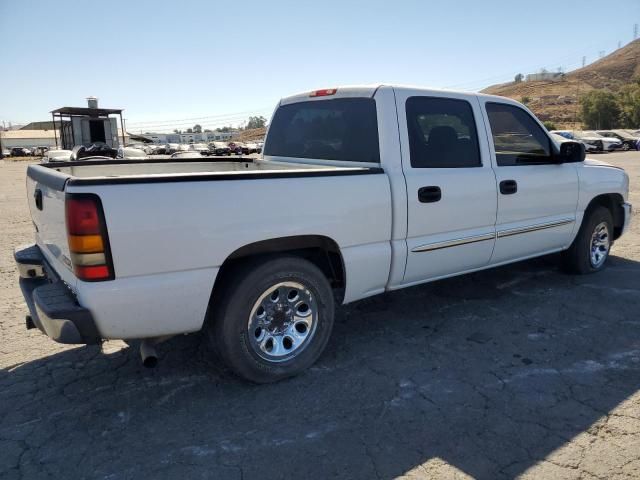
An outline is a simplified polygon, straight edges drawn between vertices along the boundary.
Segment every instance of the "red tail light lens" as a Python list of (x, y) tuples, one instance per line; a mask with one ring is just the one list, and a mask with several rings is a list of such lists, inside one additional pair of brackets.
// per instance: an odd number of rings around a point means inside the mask
[(107, 231), (100, 199), (97, 195), (89, 194), (67, 194), (65, 204), (68, 241), (74, 273), (80, 279), (86, 281), (97, 281), (110, 280), (114, 278), (113, 264), (110, 253)]
[(328, 96), (333, 95), (337, 93), (337, 89), (336, 88), (332, 88), (330, 89), (324, 89), (318, 90), (311, 92), (309, 96), (312, 97)]
[(77, 198), (69, 196), (66, 201), (66, 212), (67, 230), (70, 235), (79, 235), (100, 234), (100, 221), (97, 203), (95, 199), (91, 197), (85, 197)]

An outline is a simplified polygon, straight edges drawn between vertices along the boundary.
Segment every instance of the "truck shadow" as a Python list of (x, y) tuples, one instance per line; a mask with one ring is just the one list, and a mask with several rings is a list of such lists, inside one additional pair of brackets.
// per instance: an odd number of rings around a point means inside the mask
[(553, 256), (383, 295), (340, 308), (332, 340), (321, 360), (304, 375), (274, 385), (254, 386), (237, 380), (209, 357), (201, 335), (175, 338), (160, 347), (160, 366), (152, 371), (142, 368), (137, 350), (127, 348), (102, 355), (97, 347), (74, 348), (0, 371), (0, 471), (35, 478), (43, 475), (115, 479), (151, 476), (158, 478), (394, 478), (408, 473), (423, 476), (466, 474), (479, 479), (514, 478), (562, 447), (574, 452), (577, 463), (580, 436), (593, 434), (608, 415), (637, 392), (640, 379), (640, 262), (613, 256), (607, 269), (596, 276), (572, 277), (558, 272)]

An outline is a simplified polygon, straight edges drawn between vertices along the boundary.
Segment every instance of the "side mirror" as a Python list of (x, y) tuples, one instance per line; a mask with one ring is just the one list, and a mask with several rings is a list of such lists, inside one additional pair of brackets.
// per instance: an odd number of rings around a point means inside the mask
[(576, 163), (584, 161), (586, 154), (586, 148), (582, 143), (574, 141), (567, 141), (560, 144), (560, 150), (557, 156), (558, 163)]

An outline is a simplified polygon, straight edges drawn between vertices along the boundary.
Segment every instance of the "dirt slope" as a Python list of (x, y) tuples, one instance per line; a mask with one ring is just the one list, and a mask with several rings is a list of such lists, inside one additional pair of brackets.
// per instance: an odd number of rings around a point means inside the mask
[(577, 120), (578, 108), (578, 99), (585, 93), (594, 89), (606, 89), (614, 92), (626, 85), (640, 78), (640, 39), (630, 43), (607, 56), (583, 68), (566, 73), (561, 79), (549, 81), (521, 82), (517, 83), (513, 82), (490, 86), (481, 92), (504, 96), (520, 101), (525, 97), (529, 97), (528, 107), (543, 120), (551, 120), (561, 127), (573, 127)]

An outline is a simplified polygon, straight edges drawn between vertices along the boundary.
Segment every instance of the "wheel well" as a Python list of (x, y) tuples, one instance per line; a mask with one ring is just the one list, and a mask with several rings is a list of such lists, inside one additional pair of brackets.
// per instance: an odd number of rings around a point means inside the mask
[(624, 201), (622, 195), (615, 193), (610, 194), (605, 194), (599, 195), (593, 198), (585, 211), (585, 215), (596, 207), (601, 206), (607, 208), (611, 213), (613, 219), (614, 231), (614, 240), (621, 236), (624, 220), (624, 211), (622, 205)]
[(217, 276), (212, 293), (212, 298), (216, 290), (223, 284), (225, 279), (231, 272), (244, 265), (256, 260), (285, 254), (304, 258), (317, 266), (325, 275), (333, 288), (337, 291), (337, 295), (341, 297), (344, 293), (345, 281), (345, 272), (344, 263), (338, 245), (328, 237), (316, 235), (283, 237), (256, 242), (244, 246), (231, 253), (223, 263)]

